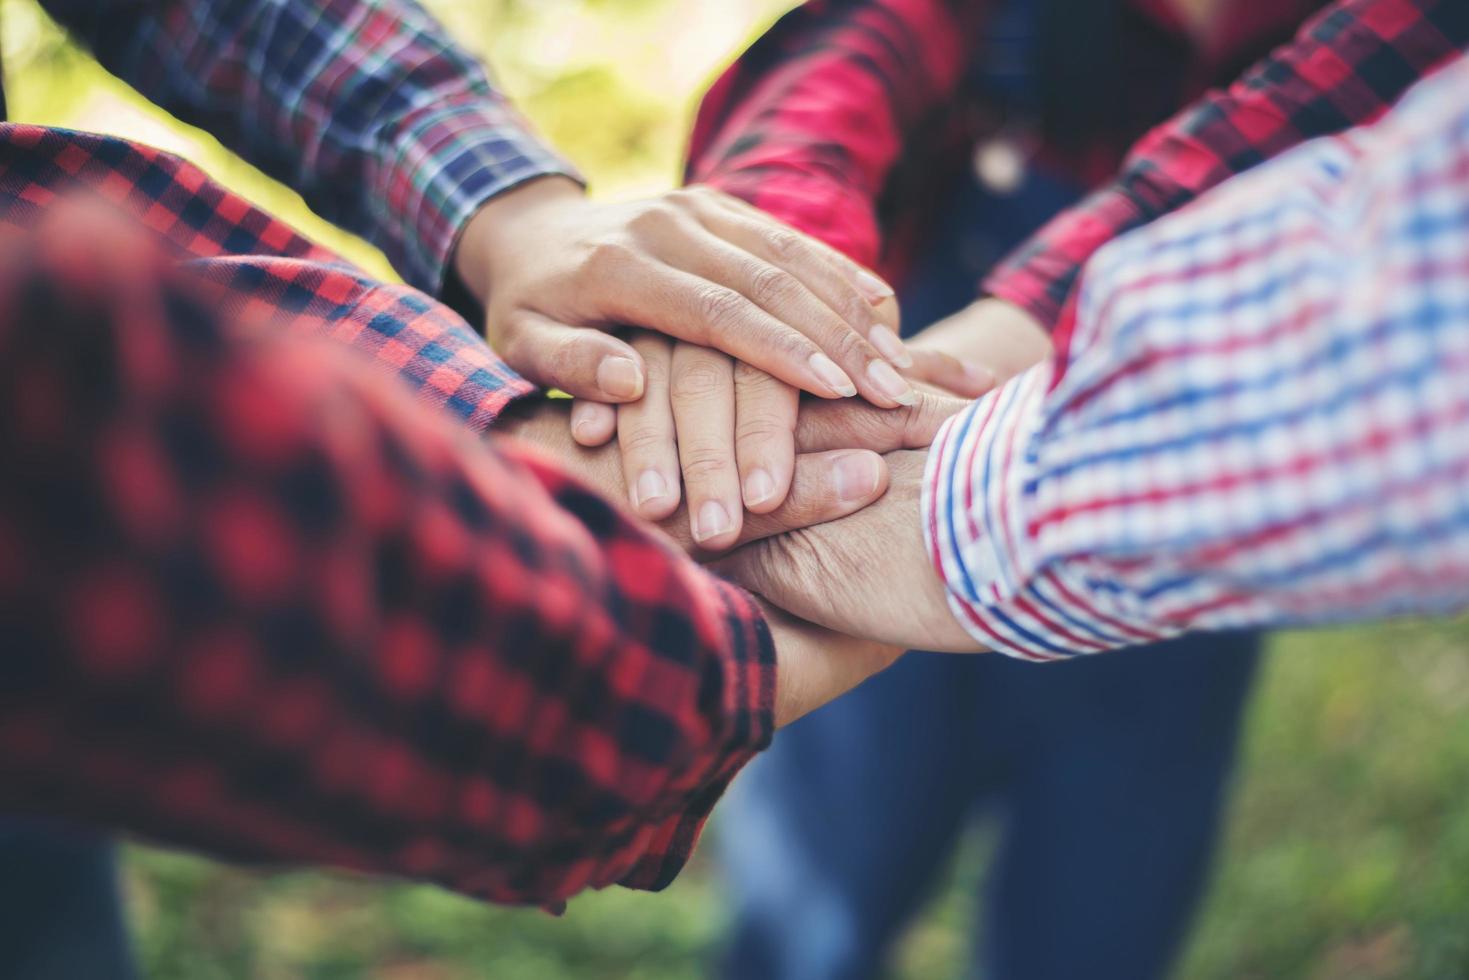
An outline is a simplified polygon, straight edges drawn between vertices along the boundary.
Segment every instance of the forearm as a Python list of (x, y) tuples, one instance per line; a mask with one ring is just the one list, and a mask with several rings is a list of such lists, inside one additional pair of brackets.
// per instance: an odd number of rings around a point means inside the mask
[(1179, 208), (1233, 176), (1313, 138), (1372, 121), (1434, 67), (1469, 46), (1469, 9), (1457, 0), (1341, 0), (1304, 24), (1294, 41), (1271, 54), (1226, 89), (1210, 93), (1138, 142), (1116, 178), (1079, 205), (1057, 216), (988, 277), (983, 291), (1020, 307), (1048, 327), (1053, 326), (1086, 261), (1110, 240)]
[(535, 137), (472, 57), (457, 47), (413, 0), (347, 0), (324, 5), (287, 0), (167, 0), (151, 4), (46, 0), (45, 6), (112, 71), (178, 117), (204, 127), (254, 163), (302, 193), (315, 211), (378, 244), (409, 283), (434, 294), (441, 289), (455, 238), (483, 202), (536, 176), (572, 171)]
[(1121, 647), (1197, 630), (1322, 624), (1408, 613), (1439, 614), (1469, 605), (1469, 398), (1461, 381), (1469, 356), (1456, 277), (1469, 259), (1469, 233), (1456, 189), (1469, 151), (1462, 138), (1469, 66), (1460, 63), (1428, 82), (1378, 125), (1308, 147), (1107, 248), (1087, 268), (1068, 350), (966, 410), (941, 433), (930, 460), (924, 508), (929, 545), (958, 617), (982, 644), (1042, 660)]
[(750, 597), (708, 576), (657, 536), (525, 449), (484, 444), (329, 345), (237, 336), (150, 259), (134, 238), (73, 224), (5, 249), (6, 304), (0, 310), (0, 449), (11, 477), (0, 488), (0, 633), (7, 637), (0, 715), (0, 799), (5, 807), (91, 822), (237, 857), (333, 865), (425, 879), (495, 901), (551, 903), (590, 885), (661, 883), (684, 862), (701, 819), (732, 773), (770, 738), (774, 692), (773, 647)]

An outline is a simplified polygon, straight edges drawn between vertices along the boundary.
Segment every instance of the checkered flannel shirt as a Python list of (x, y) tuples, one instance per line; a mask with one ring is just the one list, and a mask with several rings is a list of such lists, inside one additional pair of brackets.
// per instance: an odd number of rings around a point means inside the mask
[(1062, 314), (1063, 354), (1022, 375), (946, 423), (930, 454), (924, 500), (925, 535), (956, 615), (984, 645), (1027, 659), (1050, 660), (1155, 641), (1190, 631), (1331, 623), (1404, 614), (1442, 614), (1469, 607), (1469, 177), (1469, 59), (1461, 58), (1420, 84), (1379, 122), (1307, 144), (1102, 249), (1087, 266), (1076, 301)]
[[(245, 858), (314, 862), (429, 879), (493, 901), (554, 905), (587, 886), (663, 887), (683, 866), (722, 787), (771, 736), (775, 665), (768, 630), (748, 596), (704, 573), (658, 538), (525, 449), (470, 439), (530, 387), (503, 364), (460, 316), (415, 287), (378, 283), (168, 154), (111, 137), (0, 123), (0, 362), (5, 481), (0, 516), (0, 806), (84, 820)], [(475, 65), (410, 1), (78, 3), (46, 4), (111, 69), (303, 191), (312, 207), (381, 244), (414, 286), (438, 289), (457, 228), (486, 198), (535, 175), (566, 170), (529, 135)], [(97, 199), (136, 224), (112, 245), (168, 258), (119, 274), (65, 230), (36, 231), (74, 193)]]

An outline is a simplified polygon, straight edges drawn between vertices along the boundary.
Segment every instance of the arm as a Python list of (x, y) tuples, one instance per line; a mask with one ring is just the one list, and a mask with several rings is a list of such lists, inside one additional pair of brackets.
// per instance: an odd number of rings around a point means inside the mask
[(1462, 283), (1469, 256), (1463, 175), (1469, 167), (1469, 62), (1460, 61), (1421, 85), (1382, 123), (1310, 145), (1100, 252), (1083, 279), (1070, 351), (977, 403), (941, 431), (927, 468), (925, 533), (956, 613), (978, 643), (1039, 660), (1107, 649), (1198, 630), (1323, 624), (1411, 613), (1442, 614), (1469, 605), (1469, 393), (1462, 381), (1469, 362)]
[(1469, 334), (1464, 282), (1469, 250), (1464, 174), (1469, 170), (1469, 62), (1463, 59), (1426, 82), (1380, 123), (1312, 143), (1106, 248), (1090, 263), (1075, 308), (1071, 346), (945, 422), (928, 454), (890, 455), (891, 487), (878, 503), (850, 517), (741, 549), (722, 564), (737, 580), (797, 615), (897, 644), (949, 650), (991, 649), (1042, 661), (1136, 645), (1192, 631), (1325, 624), (1411, 613), (1440, 615), (1469, 605)]
[(493, 84), (477, 61), (448, 40), (441, 27), (412, 0), (343, 0), (311, 4), (285, 0), (151, 0), (147, 2), (45, 0), (44, 5), (107, 68), (179, 118), (207, 129), (247, 159), (300, 192), (314, 211), (377, 244), (409, 283), (432, 294), (442, 289), (455, 239), (484, 201), (538, 177), (574, 171), (540, 142)]
[(866, 296), (886, 287), (761, 215), (746, 214), (711, 192), (670, 194), (648, 201), (610, 204), (588, 201), (566, 165), (538, 142), (478, 65), (412, 0), (267, 0), (159, 0), (155, 2), (48, 0), (47, 6), (110, 69), (179, 117), (208, 128), (255, 163), (300, 191), (316, 211), (380, 245), (411, 285), (484, 310), (487, 338), (524, 378), (609, 404), (638, 399), (645, 380), (634, 350), (602, 329), (638, 324), (722, 349), (815, 394), (833, 398), (859, 394), (889, 408), (910, 390), (895, 375), (887, 387), (869, 377), (869, 365), (881, 356), (864, 338), (878, 321)]
[(689, 179), (721, 189), (824, 241), (863, 264), (875, 267), (881, 245), (876, 203), (912, 132), (950, 101), (959, 83), (981, 4), (957, 0), (811, 0), (787, 15), (719, 80), (701, 105), (690, 150)]
[(1052, 327), (1086, 260), (1111, 239), (1181, 207), (1214, 186), (1313, 137), (1335, 133), (1376, 118), (1431, 69), (1469, 45), (1469, 8), (1458, 0), (1340, 0), (1303, 25), (1295, 40), (1253, 67), (1228, 89), (1211, 93), (1138, 141), (1117, 177), (1081, 204), (1057, 216), (988, 277), (983, 291), (1024, 311), (1045, 328)]
[(204, 286), (157, 261), (139, 235), (61, 206), (35, 232), (0, 235), (0, 496), (0, 807), (86, 821), (241, 858), (318, 863), (424, 879), (495, 901), (555, 903), (588, 886), (665, 884), (687, 858), (702, 820), (731, 776), (787, 720), (883, 662), (885, 652), (857, 649), (850, 664), (826, 662), (841, 646), (788, 623), (778, 651), (751, 597), (701, 571), (659, 536), (515, 442), (485, 445), (333, 345), (223, 326), (195, 291)]

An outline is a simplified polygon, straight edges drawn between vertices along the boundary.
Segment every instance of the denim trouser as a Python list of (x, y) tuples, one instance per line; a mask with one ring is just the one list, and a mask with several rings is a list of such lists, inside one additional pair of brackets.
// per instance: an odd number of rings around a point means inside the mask
[(124, 980), (135, 977), (116, 876), (113, 845), (102, 837), (9, 816), (0, 820), (0, 977), (10, 980)]
[[(1207, 873), (1258, 645), (1253, 635), (1218, 634), (1042, 667), (996, 656), (909, 655), (889, 671), (778, 734), (772, 747), (741, 776), (721, 809), (718, 840), (736, 911), (723, 972), (741, 980), (816, 980), (876, 976), (899, 929), (934, 888), (964, 827), (979, 813), (998, 819), (998, 843), (976, 932), (974, 974), (1009, 980), (1145, 980), (1165, 973), (1190, 920)], [(921, 326), (970, 302), (982, 269), (1075, 196), (1064, 186), (1032, 175), (1017, 194), (996, 198), (967, 185), (903, 296), (904, 321)]]

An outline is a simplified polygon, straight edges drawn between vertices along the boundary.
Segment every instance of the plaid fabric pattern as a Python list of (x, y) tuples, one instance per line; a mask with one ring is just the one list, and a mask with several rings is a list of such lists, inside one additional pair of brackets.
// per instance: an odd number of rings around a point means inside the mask
[(222, 300), (231, 313), (255, 323), (275, 314), (289, 318), (292, 329), (345, 341), (398, 373), (424, 401), (447, 409), (479, 431), (488, 425), (509, 402), (534, 390), (504, 364), (458, 314), (410, 287), (376, 283), (349, 264), (299, 235), (284, 223), (209, 180), (197, 167), (163, 152), (115, 138), (16, 124), (0, 124), (0, 226), (31, 227), (63, 196), (80, 193), (100, 198), (136, 219), (176, 258), (192, 260), (206, 277), (229, 288)]
[(1417, 87), (1381, 122), (1310, 143), (1216, 190), (1185, 210), (1115, 241), (1091, 260), (1063, 328), (1073, 334), (1066, 353), (1016, 379), (946, 423), (930, 456), (924, 502), (927, 539), (958, 616), (985, 645), (1026, 659), (1047, 660), (1127, 646), (1196, 630), (1317, 624), (1411, 613), (1443, 614), (1469, 605), (1469, 213), (1469, 59), (1461, 59)]
[(494, 87), (477, 60), (450, 42), (441, 27), (412, 0), (271, 0), (164, 0), (142, 3), (119, 0), (42, 0), (42, 5), (109, 69), (162, 108), (210, 131), (235, 151), (301, 193), (314, 211), (380, 246), (407, 282), (434, 295), (441, 293), (456, 236), (486, 200), (536, 176), (576, 173), (532, 134), (527, 124)]
[(76, 819), (246, 859), (313, 862), (423, 879), (497, 902), (554, 904), (589, 886), (662, 886), (677, 872), (723, 784), (771, 736), (774, 669), (771, 639), (749, 596), (705, 573), (662, 538), (518, 445), (483, 440), (420, 404), (350, 351), (276, 326), (239, 327), (198, 264), (162, 258), (135, 223), (50, 203), (29, 230), (0, 229), (0, 571), (0, 808)]
[[(911, 248), (920, 238), (911, 223), (943, 197), (934, 190), (964, 161), (948, 159), (963, 126), (966, 61), (982, 49), (974, 40), (996, 3), (979, 0), (815, 0), (787, 16), (716, 83), (703, 104), (694, 135), (689, 176), (735, 194), (897, 278)], [(1116, 134), (1094, 153), (1077, 157), (1040, 150), (1045, 162), (1083, 180), (1093, 177), (1099, 155), (1111, 173), (1121, 152), (1142, 135), (1120, 172), (1082, 204), (1060, 215), (986, 278), (982, 290), (1025, 308), (1047, 326), (1054, 324), (1085, 260), (1113, 237), (1181, 206), (1207, 189), (1307, 139), (1372, 120), (1427, 71), (1469, 44), (1469, 7), (1458, 0), (1340, 0), (1300, 27), (1315, 2), (1262, 4), (1235, 0), (1225, 3), (1216, 35), (1206, 46), (1179, 38), (1181, 58), (1223, 67), (1263, 59), (1227, 89), (1212, 91), (1156, 129)], [(1208, 80), (1180, 69), (1176, 106), (1192, 98)], [(1265, 57), (1278, 29), (1299, 27), (1295, 40)], [(1142, 73), (1139, 102), (1156, 100), (1157, 76)]]

